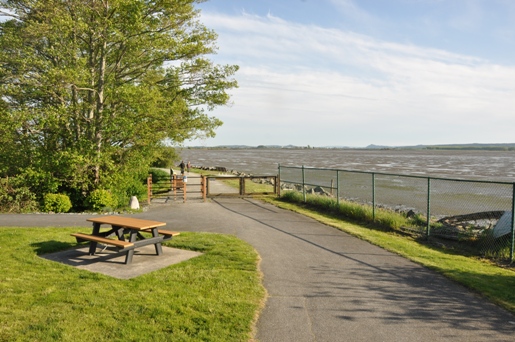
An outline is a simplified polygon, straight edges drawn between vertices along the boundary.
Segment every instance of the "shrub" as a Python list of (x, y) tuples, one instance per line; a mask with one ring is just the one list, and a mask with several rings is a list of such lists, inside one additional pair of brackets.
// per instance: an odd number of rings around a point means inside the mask
[(37, 210), (38, 206), (35, 194), (31, 192), (29, 188), (20, 184), (18, 180), (15, 177), (7, 179), (0, 179), (0, 212), (25, 213)]
[(152, 163), (152, 167), (161, 168), (169, 168), (173, 166), (173, 161), (178, 159), (179, 157), (177, 153), (175, 148), (170, 146), (160, 146), (155, 149), (154, 152), (156, 156), (154, 162)]
[(42, 203), (43, 201), (44, 194), (51, 193), (56, 193), (58, 190), (59, 182), (51, 173), (40, 170), (33, 168), (24, 169), (20, 174), (19, 173), (16, 177), (18, 184), (23, 186), (29, 188), (31, 192), (35, 195), (38, 202)]
[(138, 177), (138, 175), (133, 175), (122, 177), (117, 180), (116, 184), (112, 183), (110, 188), (113, 196), (118, 206), (128, 205), (131, 197), (136, 196), (140, 200), (146, 198), (147, 192), (147, 188), (146, 181), (147, 173), (145, 172), (143, 177)]
[(167, 179), (167, 181), (170, 177), (170, 174), (167, 172), (163, 170), (157, 169), (150, 169), (149, 172), (149, 174), (151, 174), (153, 183), (156, 183), (163, 180), (163, 179)]
[(117, 202), (115, 198), (110, 191), (102, 189), (98, 189), (91, 192), (86, 201), (88, 208), (95, 211), (99, 211), (111, 208), (115, 208), (117, 206)]
[(135, 196), (142, 198), (141, 197), (147, 194), (147, 185), (142, 182), (133, 182), (133, 183), (129, 185), (126, 189), (126, 193), (128, 197)]
[(68, 212), (72, 208), (72, 204), (68, 195), (64, 194), (45, 194), (43, 201), (43, 210), (47, 212), (63, 213)]

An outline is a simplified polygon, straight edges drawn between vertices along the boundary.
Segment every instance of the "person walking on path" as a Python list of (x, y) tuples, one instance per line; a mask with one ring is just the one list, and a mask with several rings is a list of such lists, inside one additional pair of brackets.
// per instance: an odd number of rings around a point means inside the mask
[(180, 161), (182, 162), (179, 164), (179, 166), (181, 170), (181, 175), (184, 176), (185, 170), (185, 166), (184, 161)]
[(187, 172), (189, 173), (190, 172), (191, 164), (189, 160), (187, 163)]

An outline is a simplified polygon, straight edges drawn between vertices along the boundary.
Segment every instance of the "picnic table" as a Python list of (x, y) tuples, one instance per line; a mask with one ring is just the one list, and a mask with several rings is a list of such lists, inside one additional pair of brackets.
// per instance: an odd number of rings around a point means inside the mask
[[(93, 223), (93, 234), (74, 233), (70, 235), (76, 237), (78, 243), (82, 242), (89, 241), (89, 255), (94, 255), (99, 244), (110, 245), (116, 247), (118, 251), (126, 253), (125, 264), (131, 264), (135, 249), (144, 246), (154, 244), (157, 256), (162, 255), (162, 242), (180, 234), (181, 233), (166, 230), (158, 228), (165, 226), (167, 223), (156, 221), (139, 219), (128, 217), (110, 215), (86, 220)], [(99, 230), (103, 224), (112, 226), (109, 230), (105, 231)], [(147, 233), (151, 236), (146, 236), (141, 233)], [(114, 234), (115, 238), (108, 238)], [(128, 235), (128, 239), (126, 239), (125, 235)]]

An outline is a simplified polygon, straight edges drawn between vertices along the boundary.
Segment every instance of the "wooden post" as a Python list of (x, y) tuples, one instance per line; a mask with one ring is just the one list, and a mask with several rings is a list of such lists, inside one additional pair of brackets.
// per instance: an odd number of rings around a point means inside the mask
[(244, 178), (242, 177), (240, 177), (240, 181), (239, 182), (240, 187), (239, 191), (241, 197), (242, 196), (245, 194), (245, 185)]
[(186, 184), (188, 183), (184, 182), (184, 178), (183, 180), (183, 202), (186, 203), (187, 195), (187, 188)]
[(206, 201), (207, 196), (206, 187), (207, 181), (207, 177), (204, 175), (202, 175), (201, 178), (201, 191), (204, 202)]
[(176, 196), (177, 182), (177, 178), (175, 177), (177, 177), (174, 173), (172, 180), (173, 178), (172, 183), (172, 185), (174, 197), (174, 201), (176, 200)]
[(152, 194), (152, 176), (153, 175), (149, 174), (147, 180), (147, 204), (150, 205)]

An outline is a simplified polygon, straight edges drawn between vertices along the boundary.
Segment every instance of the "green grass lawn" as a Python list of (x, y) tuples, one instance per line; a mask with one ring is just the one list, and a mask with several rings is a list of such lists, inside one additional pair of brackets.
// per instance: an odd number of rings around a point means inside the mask
[(73, 247), (76, 243), (69, 233), (81, 231), (87, 233), (91, 229), (63, 228), (0, 228), (0, 258), (2, 262), (2, 274), (0, 278), (0, 341), (246, 341), (252, 337), (254, 325), (265, 296), (258, 267), (258, 255), (250, 245), (232, 236), (216, 234), (186, 232), (163, 245), (197, 251), (205, 254), (184, 262), (128, 280), (117, 279), (44, 259), (39, 255)]

